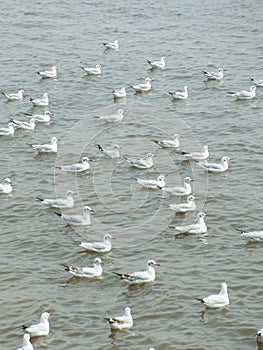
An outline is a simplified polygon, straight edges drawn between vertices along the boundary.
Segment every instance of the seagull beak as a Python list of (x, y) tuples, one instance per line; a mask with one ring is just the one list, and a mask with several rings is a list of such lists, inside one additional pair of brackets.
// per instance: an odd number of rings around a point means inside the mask
[(160, 266), (160, 264), (156, 262), (153, 264), (156, 266)]

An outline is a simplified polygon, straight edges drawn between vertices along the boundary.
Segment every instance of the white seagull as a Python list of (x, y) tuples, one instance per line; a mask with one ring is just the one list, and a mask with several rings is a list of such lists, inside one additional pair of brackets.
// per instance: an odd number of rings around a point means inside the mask
[(12, 101), (23, 100), (24, 94), (24, 90), (19, 90), (18, 93), (10, 93), (2, 92), (2, 94), (9, 100), (7, 101)]
[(49, 102), (49, 100), (48, 93), (44, 93), (42, 98), (38, 98), (36, 99), (30, 98), (31, 103), (32, 101), (33, 106), (48, 106)]
[(161, 188), (163, 192), (169, 195), (182, 196), (187, 196), (191, 194), (192, 192), (191, 182), (195, 180), (191, 178), (187, 176), (188, 177), (185, 177), (183, 182), (183, 186), (169, 187), (165, 187)]
[(152, 61), (148, 60), (146, 61), (150, 64), (151, 68), (151, 69), (158, 68), (164, 69), (165, 67), (165, 58), (163, 55), (159, 61), (155, 60), (157, 61)]
[(219, 293), (220, 294), (212, 295), (200, 299), (198, 298), (196, 299), (202, 302), (207, 308), (221, 308), (226, 306), (229, 305), (229, 299), (227, 289), (227, 285), (226, 283), (222, 283), (221, 285), (221, 289)]
[(197, 164), (206, 170), (206, 171), (211, 172), (217, 173), (226, 171), (227, 169), (228, 171), (228, 161), (233, 160), (233, 158), (227, 156), (223, 156), (220, 163), (199, 162), (196, 162), (196, 164)]
[(26, 333), (27, 334), (24, 334), (22, 343), (22, 347), (17, 349), (18, 350), (34, 350), (33, 346), (30, 341), (30, 334)]
[(153, 167), (154, 163), (153, 164), (153, 159), (154, 155), (152, 153), (148, 153), (147, 155), (147, 159), (137, 159), (133, 158), (123, 157), (123, 159), (127, 161), (131, 167), (134, 167), (140, 169), (148, 169), (152, 167)]
[(112, 90), (113, 97), (116, 98), (114, 99), (126, 97), (126, 91), (125, 87), (123, 87), (119, 90), (114, 90), (116, 89)]
[(94, 67), (80, 67), (89, 75), (101, 75), (102, 73), (101, 66), (102, 65), (98, 64)]
[(74, 172), (79, 173), (90, 169), (90, 164), (89, 162), (93, 161), (92, 160), (87, 157), (82, 157), (81, 161), (80, 163), (76, 163), (69, 165), (56, 166), (56, 168), (58, 168), (62, 170), (62, 171), (69, 172)]
[(133, 320), (130, 307), (125, 307), (123, 316), (117, 316), (109, 318), (105, 318), (109, 323), (112, 329), (116, 329), (120, 330), (128, 328), (131, 328), (133, 325)]
[[(256, 333), (257, 338), (257, 342), (262, 343), (263, 343), (263, 328), (261, 328), (257, 330), (257, 335)], [(260, 349), (259, 347), (258, 349)]]
[(206, 160), (209, 156), (208, 146), (206, 145), (205, 144), (200, 152), (196, 151), (197, 152), (177, 152), (180, 154), (186, 158), (186, 159), (191, 160), (197, 161)]
[(121, 278), (123, 280), (131, 284), (137, 284), (150, 282), (154, 282), (156, 275), (154, 266), (159, 266), (161, 265), (153, 260), (149, 260), (147, 263), (147, 270), (139, 271), (131, 273), (122, 273), (112, 272)]
[(14, 135), (15, 131), (15, 126), (14, 128), (15, 124), (13, 122), (9, 122), (8, 125), (8, 127), (0, 128), (0, 136), (5, 136)]
[(16, 120), (17, 119), (10, 119), (10, 120), (14, 125), (15, 128), (18, 129), (30, 130), (32, 131), (34, 130), (36, 125), (36, 121), (34, 117), (32, 117), (29, 122)]
[(150, 189), (159, 189), (165, 186), (166, 185), (165, 180), (164, 181), (166, 175), (159, 175), (157, 178), (157, 180), (149, 180), (145, 179), (135, 178), (136, 180), (142, 187)]
[(182, 91), (177, 91), (169, 92), (169, 93), (172, 97), (174, 100), (183, 99), (187, 99), (188, 97), (188, 90), (187, 86), (184, 86), (184, 90)]
[(263, 87), (263, 79), (259, 80), (253, 78), (249, 79), (254, 83), (255, 86), (259, 87)]
[(110, 159), (119, 158), (121, 156), (119, 151), (120, 147), (118, 144), (115, 144), (113, 147), (113, 149), (105, 149), (100, 146), (102, 145), (97, 144), (97, 148), (100, 150), (102, 155), (106, 158), (112, 158)]
[(41, 316), (38, 324), (34, 324), (28, 327), (29, 326), (22, 326), (23, 330), (27, 333), (29, 333), (31, 337), (44, 336), (48, 335), (50, 330), (50, 327), (48, 319), (52, 314), (48, 312), (44, 312)]
[(50, 120), (50, 116), (51, 118), (52, 114), (50, 111), (46, 111), (42, 114), (35, 114), (31, 115), (33, 114), (23, 113), (29, 118), (34, 118), (36, 122), (44, 123), (48, 123)]
[(153, 139), (152, 141), (154, 142), (163, 148), (178, 148), (180, 146), (180, 142), (179, 140), (180, 136), (178, 134), (174, 134), (172, 139)]
[(180, 233), (184, 233), (199, 234), (206, 233), (207, 231), (207, 227), (205, 223), (204, 218), (207, 214), (202, 212), (199, 212), (196, 220), (194, 224), (183, 226), (177, 226), (176, 225), (175, 230), (180, 231)]
[(179, 213), (185, 213), (191, 211), (195, 211), (196, 209), (195, 197), (193, 195), (189, 195), (187, 198), (187, 202), (186, 203), (174, 204), (170, 204), (169, 203), (168, 208), (175, 211)]
[(241, 235), (249, 240), (259, 242), (263, 242), (263, 231), (248, 231), (236, 229), (238, 231), (242, 234)]
[(57, 76), (57, 68), (56, 66), (52, 66), (51, 69), (52, 70), (42, 71), (37, 72), (37, 74), (38, 74), (43, 78), (53, 78)]
[(102, 260), (98, 257), (97, 256), (94, 260), (94, 262), (93, 267), (82, 267), (84, 268), (62, 264), (60, 264), (66, 268), (64, 269), (73, 275), (73, 276), (77, 277), (92, 278), (101, 276), (103, 272), (102, 264), (103, 264)]
[(40, 201), (44, 204), (50, 207), (62, 209), (67, 208), (73, 208), (74, 206), (74, 199), (73, 195), (74, 195), (77, 193), (71, 190), (68, 190), (66, 193), (65, 197), (52, 199), (47, 198), (45, 199), (38, 197), (35, 198)]
[(100, 253), (105, 253), (111, 251), (112, 247), (111, 240), (116, 238), (114, 237), (113, 237), (108, 233), (103, 236), (103, 241), (95, 242), (80, 242), (79, 245), (80, 246), (86, 250)]
[(97, 116), (93, 117), (103, 121), (107, 123), (111, 123), (118, 122), (122, 121), (122, 120), (124, 116), (124, 110), (122, 109), (118, 109), (117, 113), (101, 116)]
[(10, 178), (5, 178), (0, 184), (0, 194), (3, 193), (7, 194), (12, 192), (13, 191), (12, 182)]
[(83, 215), (74, 214), (70, 215), (71, 214), (66, 214), (54, 212), (54, 213), (60, 217), (65, 220), (68, 225), (79, 226), (84, 226), (91, 225), (91, 213), (95, 212), (94, 211), (91, 207), (87, 206), (84, 206), (83, 211)]
[(237, 99), (241, 99), (245, 100), (252, 99), (256, 96), (256, 86), (254, 85), (253, 84), (247, 92), (247, 90), (243, 90), (235, 92), (226, 92)]
[(131, 87), (137, 92), (146, 92), (151, 90), (152, 89), (151, 82), (154, 80), (152, 79), (147, 77), (146, 79), (145, 77), (145, 83), (142, 83), (137, 85), (133, 85), (129, 86)]
[(31, 148), (39, 153), (56, 153), (58, 149), (58, 147), (57, 143), (58, 139), (56, 137), (52, 137), (51, 139), (51, 143), (49, 144), (29, 144), (29, 145)]
[(203, 71), (203, 73), (207, 78), (207, 80), (219, 80), (223, 79), (224, 75), (223, 71), (225, 71), (222, 68), (218, 68), (218, 71), (217, 72), (213, 72)]
[(119, 48), (119, 44), (117, 40), (114, 40), (114, 42), (105, 42), (102, 44), (106, 47), (104, 48), (111, 49), (117, 49)]

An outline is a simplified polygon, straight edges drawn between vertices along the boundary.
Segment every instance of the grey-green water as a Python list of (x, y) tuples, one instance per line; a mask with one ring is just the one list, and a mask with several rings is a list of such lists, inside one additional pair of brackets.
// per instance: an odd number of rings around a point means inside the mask
[[(250, 77), (262, 79), (262, 1), (170, 1), (165, 2), (119, 1), (69, 1), (14, 1), (1, 3), (1, 91), (16, 91), (22, 87), (28, 95), (23, 102), (8, 103), (1, 97), (1, 123), (5, 126), (9, 118), (23, 119), (23, 112), (34, 113), (29, 98), (48, 92), (50, 96), (50, 110), (55, 114), (49, 126), (37, 125), (35, 132), (17, 131), (15, 137), (1, 137), (1, 178), (10, 177), (14, 184), (13, 194), (0, 197), (1, 223), (1, 311), (2, 349), (19, 348), (22, 338), (21, 325), (36, 322), (43, 311), (53, 311), (50, 336), (33, 341), (35, 349), (146, 349), (153, 346), (159, 349), (256, 349), (255, 331), (263, 324), (261, 310), (262, 298), (262, 245), (248, 243), (235, 231), (235, 227), (246, 229), (262, 229), (262, 90), (257, 89), (257, 97), (250, 101), (234, 101), (226, 92), (247, 89), (251, 84)], [(208, 233), (204, 236), (182, 236), (178, 239), (169, 226), (193, 221), (196, 214), (176, 216), (165, 208), (167, 201), (160, 192), (140, 190), (133, 177), (156, 177), (161, 171), (167, 174), (168, 185), (178, 184), (186, 174), (195, 177), (194, 191), (199, 208), (207, 212)], [(204, 144), (209, 144), (211, 161), (216, 161), (226, 154), (234, 158), (227, 173), (207, 175), (194, 164), (185, 163), (177, 153), (160, 149), (150, 140), (157, 136), (166, 136), (175, 132), (181, 135), (182, 150), (195, 149)], [(95, 210), (92, 227), (73, 229), (68, 227), (54, 213), (34, 200), (36, 196), (52, 197), (65, 192), (69, 187), (79, 191), (75, 210), (80, 212), (83, 204), (90, 204)], [(112, 252), (104, 256), (104, 278), (97, 280), (71, 279), (59, 264), (91, 265), (95, 255), (83, 253), (76, 243), (86, 237), (98, 241), (107, 230), (116, 237)], [(155, 152), (155, 168), (150, 171), (131, 170), (124, 161), (100, 160), (96, 142), (108, 147), (119, 142), (125, 155), (144, 157), (147, 152)], [(160, 262), (155, 284), (128, 288), (111, 271), (131, 272), (143, 268), (150, 257)], [(195, 298), (218, 292), (222, 281), (228, 282), (230, 302), (229, 309), (200, 313), (204, 310)], [(142, 81), (147, 76), (154, 78), (153, 91), (139, 96), (128, 90), (126, 99), (115, 104), (110, 90)], [(103, 317), (122, 314), (124, 306), (131, 306), (135, 326), (130, 330), (113, 334)], [(55, 165), (78, 161), (83, 154), (94, 160), (89, 174), (77, 176), (56, 171)], [(47, 142), (53, 135), (60, 138), (58, 156), (36, 156), (25, 143)], [(124, 121), (119, 125), (105, 126), (92, 116), (121, 108), (126, 110)], [(206, 82), (202, 74), (203, 69), (213, 70), (222, 66), (226, 71), (222, 82)], [(55, 64), (59, 68), (59, 77), (52, 80), (41, 80), (36, 72)], [(187, 101), (172, 102), (167, 91), (180, 89), (188, 85), (189, 97)], [(146, 59), (157, 59), (166, 55), (167, 69), (150, 72)], [(93, 66), (98, 63), (102, 64), (102, 77), (86, 77), (80, 66)], [(120, 42), (120, 50), (105, 52), (102, 42), (116, 39)]]

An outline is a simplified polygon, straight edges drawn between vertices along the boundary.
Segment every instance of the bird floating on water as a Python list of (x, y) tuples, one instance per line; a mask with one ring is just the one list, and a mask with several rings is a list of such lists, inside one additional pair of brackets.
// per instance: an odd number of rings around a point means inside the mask
[(93, 267), (81, 267), (71, 266), (64, 264), (60, 264), (66, 268), (64, 269), (73, 275), (73, 276), (78, 277), (90, 278), (99, 277), (102, 275), (103, 271), (102, 265), (103, 263), (101, 259), (102, 258), (96, 257), (94, 260), (94, 262)]
[(8, 125), (8, 127), (6, 127), (0, 128), (0, 136), (5, 136), (14, 135), (15, 133), (15, 124), (13, 122), (9, 122)]
[(207, 171), (210, 172), (219, 173), (228, 170), (228, 162), (231, 160), (233, 160), (233, 158), (227, 156), (223, 156), (220, 163), (199, 162), (196, 162), (196, 165), (197, 164)]
[(0, 184), (0, 194), (2, 193), (7, 194), (12, 192), (13, 190), (12, 182), (10, 178), (5, 178)]
[(206, 160), (209, 156), (208, 146), (206, 145), (205, 145), (201, 148), (203, 149), (199, 152), (200, 151), (188, 152), (185, 151), (181, 152), (177, 152), (187, 159), (197, 161)]
[(58, 149), (58, 147), (57, 143), (58, 139), (56, 137), (52, 137), (51, 139), (51, 143), (49, 144), (29, 144), (30, 147), (34, 150), (39, 153), (56, 153)]
[(136, 85), (131, 85), (130, 87), (134, 89), (137, 93), (142, 92), (146, 92), (151, 90), (152, 88), (151, 81), (152, 83), (153, 79), (147, 77), (146, 79), (145, 77), (145, 83), (143, 83)]
[(101, 153), (103, 157), (108, 158), (114, 159), (115, 158), (120, 158), (120, 156), (121, 156), (119, 151), (120, 147), (118, 144), (115, 144), (113, 147), (113, 149), (107, 149), (103, 148), (100, 144), (97, 144), (97, 147)]
[(123, 316), (117, 316), (109, 318), (105, 318), (109, 323), (112, 329), (123, 330), (121, 329), (131, 328), (133, 325), (133, 318), (131, 314), (131, 310), (130, 307), (125, 307)]
[(200, 299), (198, 298), (196, 299), (202, 302), (207, 308), (221, 308), (229, 305), (229, 298), (227, 290), (227, 285), (226, 283), (222, 283), (221, 285), (221, 289), (219, 293), (220, 294), (212, 295)]
[(50, 327), (48, 319), (52, 314), (48, 312), (44, 312), (41, 316), (38, 324), (34, 324), (28, 327), (29, 326), (22, 326), (23, 330), (28, 333), (29, 333), (31, 337), (44, 336), (48, 335), (50, 330)]
[(136, 180), (142, 187), (150, 189), (159, 189), (165, 186), (166, 185), (165, 180), (166, 175), (159, 175), (157, 178), (157, 180), (149, 179), (149, 180), (147, 179), (135, 178)]
[(171, 139), (153, 139), (152, 141), (154, 142), (163, 148), (176, 148), (180, 147), (180, 137), (179, 135), (175, 133)]
[(263, 231), (257, 230), (259, 231), (247, 231), (245, 230), (235, 229), (240, 232), (242, 236), (246, 238), (251, 241), (262, 242), (263, 242)]
[(153, 260), (148, 260), (147, 265), (147, 270), (132, 272), (134, 273), (121, 273), (113, 272), (114, 274), (118, 276), (123, 280), (131, 284), (138, 284), (143, 283), (154, 282), (156, 275), (154, 266), (159, 266), (161, 265)]
[(119, 48), (119, 44), (118, 40), (114, 40), (113, 42), (104, 42), (103, 45), (104, 45), (106, 49), (117, 49)]
[(49, 100), (48, 93), (44, 93), (42, 98), (35, 98), (37, 99), (30, 98), (30, 100), (33, 105), (34, 106), (38, 107), (39, 106), (48, 106), (49, 102)]
[(104, 115), (102, 116), (94, 116), (94, 118), (96, 118), (100, 120), (105, 122), (106, 123), (110, 123), (121, 122), (124, 116), (124, 109), (120, 108), (121, 109), (118, 109), (117, 113)]
[(234, 97), (239, 100), (246, 100), (255, 98), (256, 94), (256, 87), (255, 85), (251, 85), (249, 90), (243, 90), (235, 92), (226, 92), (230, 95)]
[(134, 167), (140, 169), (148, 169), (152, 167), (153, 167), (154, 163), (153, 164), (153, 159), (154, 155), (152, 153), (148, 153), (147, 155), (147, 159), (140, 159), (124, 157), (122, 158), (127, 161), (131, 167)]
[(74, 195), (77, 193), (71, 190), (68, 190), (66, 193), (65, 197), (58, 198), (52, 199), (47, 198), (45, 199), (38, 197), (35, 198), (40, 201), (44, 204), (50, 207), (62, 209), (69, 208), (73, 208), (74, 206)]
[(23, 113), (29, 118), (34, 118), (36, 122), (44, 123), (48, 123), (50, 120), (50, 116), (51, 118), (52, 114), (50, 111), (46, 111), (42, 114), (32, 114), (34, 115), (27, 113)]
[(68, 225), (79, 226), (86, 226), (91, 225), (91, 213), (95, 212), (94, 211), (90, 206), (84, 206), (83, 211), (83, 215), (75, 214), (67, 214), (55, 212), (54, 213), (60, 217), (65, 220)]
[(27, 334), (24, 334), (22, 343), (22, 347), (17, 349), (18, 350), (34, 350), (32, 343), (30, 341), (30, 334), (26, 333)]
[(186, 177), (185, 177), (183, 182), (183, 186), (168, 187), (168, 186), (160, 188), (164, 193), (173, 196), (187, 196), (191, 194), (192, 192), (191, 182), (195, 181), (194, 180), (188, 176)]
[(185, 213), (191, 211), (195, 211), (196, 209), (195, 197), (193, 195), (189, 195), (186, 202), (178, 204), (169, 204), (167, 208), (175, 211), (178, 213)]
[(180, 233), (200, 234), (206, 233), (207, 231), (207, 227), (205, 223), (204, 218), (207, 214), (203, 212), (199, 212), (196, 219), (195, 223), (189, 225), (183, 226), (176, 226), (175, 229), (176, 231), (180, 231)]
[(79, 245), (81, 247), (88, 251), (96, 252), (101, 253), (105, 253), (111, 251), (112, 247), (111, 240), (116, 238), (114, 237), (108, 233), (103, 236), (103, 241), (95, 242), (80, 242)]
[(160, 68), (160, 69), (164, 69), (166, 65), (165, 62), (165, 58), (163, 55), (160, 60), (153, 61), (149, 60), (147, 60), (147, 61), (151, 67), (151, 69)]
[(98, 64), (94, 67), (80, 67), (89, 75), (101, 75), (102, 73), (101, 66), (102, 65)]
[(112, 90), (113, 97), (116, 98), (114, 99), (126, 97), (126, 91), (125, 87), (123, 87), (119, 90), (114, 90), (116, 89)]
[(220, 80), (224, 78), (224, 72), (223, 74), (224, 69), (222, 68), (218, 68), (218, 71), (216, 72), (203, 71), (203, 74), (206, 76), (207, 80)]
[(174, 100), (178, 100), (187, 99), (188, 97), (188, 90), (187, 86), (184, 86), (184, 90), (182, 91), (177, 91), (169, 92), (169, 93), (172, 97)]
[(39, 74), (42, 78), (46, 79), (44, 78), (53, 78), (57, 76), (57, 68), (56, 66), (52, 66), (51, 69), (51, 70), (42, 71), (38, 71), (37, 74)]
[(8, 101), (14, 101), (23, 100), (24, 96), (24, 90), (20, 89), (22, 90), (20, 90), (16, 93), (10, 93), (2, 92), (2, 94), (6, 97)]

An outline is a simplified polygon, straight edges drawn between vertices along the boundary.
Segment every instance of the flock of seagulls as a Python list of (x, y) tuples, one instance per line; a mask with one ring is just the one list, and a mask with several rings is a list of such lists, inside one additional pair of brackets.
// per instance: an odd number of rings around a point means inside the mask
[[(197, 205), (191, 184), (195, 180), (188, 176), (185, 177), (181, 186), (166, 186), (165, 174), (161, 174), (155, 179), (135, 178), (136, 182), (143, 188), (159, 191), (169, 197), (175, 196), (186, 197), (186, 201), (178, 204), (168, 203), (167, 208), (181, 214), (197, 210)], [(177, 154), (181, 155), (184, 160), (191, 161), (208, 172), (219, 173), (228, 171), (228, 163), (232, 158), (224, 155), (219, 163), (208, 162), (209, 154), (208, 146), (204, 145), (201, 150), (190, 152), (180, 151), (180, 135), (175, 134), (169, 139), (153, 139), (152, 141), (162, 148), (174, 148)], [(115, 144), (112, 149), (105, 149), (101, 144), (96, 145), (102, 156), (110, 159), (121, 158), (130, 166), (142, 170), (149, 169), (154, 166), (154, 153), (147, 153), (145, 158), (133, 158), (121, 155), (119, 145)], [(39, 114), (26, 114), (30, 121), (22, 121), (10, 118), (7, 128), (0, 128), (0, 136), (14, 135), (17, 129), (34, 130), (37, 123), (48, 123), (52, 114), (49, 110)], [(156, 277), (155, 267), (161, 265), (152, 259), (147, 261), (146, 270), (131, 272), (112, 272), (123, 281), (129, 284), (141, 284), (154, 282)], [(22, 327), (25, 332), (20, 350), (33, 350), (33, 346), (30, 341), (30, 337), (47, 336), (50, 330), (49, 318), (52, 314), (48, 312), (43, 312), (38, 324)], [(67, 272), (75, 277), (86, 278), (97, 278), (103, 275), (103, 262), (101, 257), (95, 257), (93, 266), (85, 267), (71, 266), (67, 264), (62, 264)], [(70, 225), (77, 226), (91, 226), (91, 215), (94, 211), (90, 206), (85, 205), (81, 214), (68, 214), (55, 211), (54, 213)], [(229, 305), (229, 299), (226, 283), (222, 283), (220, 293), (197, 299), (207, 308), (222, 308)], [(73, 208), (75, 204), (74, 198), (75, 192), (68, 190), (63, 198), (47, 198), (35, 197), (45, 206), (56, 209)], [(77, 244), (88, 252), (95, 252), (99, 254), (110, 252), (112, 248), (112, 241), (114, 237), (106, 233), (101, 241), (89, 242), (81, 242)], [(206, 213), (198, 212), (195, 222), (189, 225), (181, 226), (175, 226), (175, 230), (181, 234), (203, 234), (207, 232), (207, 227), (205, 221)], [(124, 315), (106, 318), (111, 328), (118, 330), (129, 328), (133, 326), (133, 320), (130, 307), (126, 306), (124, 310)], [(79, 173), (89, 170), (91, 159), (83, 157), (79, 163), (67, 164), (58, 167), (61, 171)], [(58, 153), (58, 138), (53, 136), (48, 144), (29, 144), (30, 148), (39, 153)], [(256, 87), (263, 86), (263, 80), (250, 79), (254, 84), (249, 91), (229, 92), (229, 94), (237, 99), (250, 99), (256, 97)], [(123, 120), (125, 111), (121, 108), (114, 114), (98, 116), (93, 117), (107, 123), (119, 123)], [(146, 77), (144, 83), (129, 86), (137, 93), (151, 91), (153, 79)], [(45, 92), (41, 98), (30, 98), (33, 107), (47, 107), (49, 103), (49, 94)], [(224, 76), (223, 69), (219, 68), (214, 72), (202, 71), (207, 80), (222, 80)], [(59, 70), (54, 65), (50, 70), (36, 72), (42, 79), (56, 78)], [(240, 230), (241, 234), (251, 240), (263, 241), (263, 231), (257, 231), (249, 232)], [(0, 185), (0, 193), (7, 194), (13, 192), (13, 186), (10, 178), (5, 178)], [(8, 101), (22, 101), (25, 95), (24, 90), (19, 90), (18, 93), (2, 93)], [(89, 75), (102, 75), (102, 65), (98, 64), (94, 67), (81, 67)], [(147, 61), (152, 69), (166, 69), (165, 56), (159, 60), (153, 61)], [(184, 85), (184, 91), (169, 92), (173, 99), (188, 99), (188, 88)], [(119, 49), (119, 44), (117, 40), (103, 43), (106, 50), (114, 50)], [(112, 90), (113, 98), (121, 98), (126, 96), (126, 90), (123, 86), (120, 90)], [(263, 330), (259, 329), (257, 335), (258, 342), (263, 340)]]

